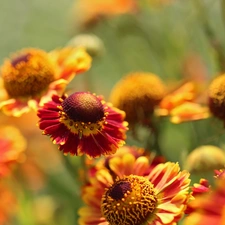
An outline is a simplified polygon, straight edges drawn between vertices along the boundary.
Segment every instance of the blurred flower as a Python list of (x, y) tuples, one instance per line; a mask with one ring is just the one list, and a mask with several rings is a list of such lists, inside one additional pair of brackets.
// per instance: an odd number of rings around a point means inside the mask
[(68, 42), (68, 46), (75, 47), (82, 47), (86, 49), (86, 50), (92, 57), (99, 56), (103, 55), (105, 51), (104, 43), (103, 42), (100, 38), (93, 34), (81, 34), (77, 35)]
[(159, 109), (157, 112), (158, 115), (164, 116), (168, 116), (172, 110), (178, 106), (179, 106), (186, 102), (190, 102), (193, 101), (196, 96), (196, 91), (195, 86), (193, 82), (186, 82), (183, 84), (178, 88), (165, 96), (161, 101), (159, 105)]
[(115, 153), (118, 148), (124, 144), (125, 134), (127, 128), (127, 124), (124, 120), (125, 115), (123, 111), (113, 107), (108, 103), (105, 102), (102, 97), (86, 92), (76, 92), (69, 96), (64, 95), (61, 97), (53, 95), (52, 100), (44, 105), (43, 107), (38, 110), (38, 115), (40, 119), (39, 124), (40, 129), (43, 130), (43, 134), (51, 136), (54, 144), (58, 144), (60, 149), (66, 154), (69, 153), (73, 155), (79, 155), (86, 154), (91, 157), (97, 157), (101, 155), (106, 155)]
[(209, 106), (210, 110), (215, 117), (217, 117), (222, 120), (225, 121), (225, 74), (224, 74), (214, 78), (209, 87)]
[(216, 181), (216, 188), (211, 191), (204, 194), (198, 196), (192, 201), (191, 201), (190, 205), (192, 208), (193, 212), (185, 219), (183, 224), (186, 225), (201, 225), (205, 224), (216, 225), (221, 225), (225, 224), (225, 188), (224, 190), (225, 183), (225, 179), (219, 179), (217, 180)]
[[(137, 158), (132, 154), (128, 153), (122, 156), (112, 157), (109, 162), (110, 170), (104, 168), (98, 170), (94, 176), (90, 178), (90, 184), (84, 187), (83, 192), (83, 199), (86, 204), (87, 205), (79, 209), (78, 213), (80, 217), (78, 224), (83, 225), (88, 225), (93, 224), (100, 225), (110, 225), (122, 224), (126, 225), (135, 224), (158, 224), (175, 224), (181, 217), (185, 209), (188, 198), (188, 187), (190, 182), (188, 173), (184, 171), (180, 172), (178, 164), (168, 162), (164, 164), (159, 164), (156, 166), (149, 172), (150, 165), (148, 157), (142, 156)], [(112, 176), (109, 170), (113, 171), (118, 176)]]
[(127, 75), (119, 81), (117, 83), (112, 90), (110, 96), (110, 100), (114, 106), (126, 112), (126, 119), (131, 127), (137, 123), (142, 123), (146, 124), (152, 123), (148, 121), (150, 117), (153, 113), (155, 107), (165, 95), (165, 87), (163, 83), (160, 78), (156, 75), (151, 73), (137, 72), (135, 73), (131, 73)]
[(209, 184), (208, 180), (201, 178), (199, 182), (200, 183), (194, 183), (192, 187), (191, 188), (190, 199), (189, 197), (188, 205), (185, 211), (186, 214), (189, 214), (193, 212), (194, 210), (191, 205), (192, 201), (197, 197), (207, 192), (211, 191), (211, 186)]
[(192, 196), (196, 197), (198, 195), (209, 191), (210, 190), (210, 186), (208, 180), (207, 180), (203, 178), (201, 178), (199, 183), (195, 183), (191, 189), (192, 191)]
[[(74, 78), (75, 74), (88, 70), (90, 66), (91, 60), (90, 56), (85, 51), (83, 48), (68, 48), (53, 51), (48, 53), (42, 50), (33, 48), (24, 49), (14, 54), (10, 59), (6, 59), (1, 69), (0, 85), (3, 84), (0, 96), (4, 97), (0, 103), (0, 108), (5, 114), (19, 117), (24, 113), (37, 108), (38, 104), (42, 104), (47, 101), (53, 93), (63, 93), (68, 83)], [(7, 92), (7, 96), (3, 93), (3, 92)]]
[[(224, 179), (225, 177), (225, 169), (218, 169), (220, 170), (214, 170), (215, 176), (215, 178)], [(224, 168), (225, 164), (223, 167)]]
[(26, 148), (27, 144), (26, 140), (25, 139), (17, 128), (12, 126), (6, 126), (6, 125), (0, 127), (0, 176), (8, 174), (10, 171), (11, 166), (13, 163), (23, 161), (25, 157), (24, 152)]
[(185, 163), (185, 167), (189, 172), (194, 173), (210, 171), (224, 167), (225, 163), (225, 152), (221, 149), (215, 146), (211, 145), (204, 145), (195, 149), (188, 155)]
[(170, 115), (170, 120), (171, 122), (176, 124), (187, 121), (191, 121), (203, 119), (209, 118), (210, 114), (208, 107), (200, 105), (201, 104), (190, 102), (186, 102), (178, 106), (171, 110)]
[(134, 0), (79, 0), (75, 2), (73, 9), (73, 13), (72, 11), (75, 21), (79, 26), (87, 26), (96, 22), (100, 19), (102, 18), (114, 16), (119, 14), (134, 13), (137, 11), (137, 2)]
[(171, 93), (167, 94), (161, 101), (158, 106), (155, 110), (155, 114), (158, 116), (169, 116), (171, 122), (177, 124), (182, 122), (198, 120), (203, 119), (210, 117), (210, 113), (208, 107), (202, 105), (197, 102), (195, 102), (198, 94), (197, 88), (195, 82), (194, 82), (188, 81), (190, 82), (186, 82), (180, 87)]
[(10, 187), (1, 181), (0, 184), (0, 200), (1, 198), (0, 205), (0, 224), (2, 225), (11, 224), (12, 221), (10, 221), (13, 216), (15, 215), (17, 208), (18, 205), (17, 204), (16, 196), (14, 194), (12, 190), (10, 190)]

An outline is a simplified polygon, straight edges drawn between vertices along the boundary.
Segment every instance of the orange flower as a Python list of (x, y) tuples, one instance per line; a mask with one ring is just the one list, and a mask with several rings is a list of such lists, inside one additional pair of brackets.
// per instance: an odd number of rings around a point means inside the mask
[(133, 13), (137, 11), (137, 2), (134, 0), (79, 0), (75, 2), (74, 7), (73, 13), (77, 23), (81, 25), (85, 26), (94, 22), (98, 20), (99, 18), (113, 16), (118, 14)]
[(20, 161), (24, 158), (23, 152), (25, 151), (27, 145), (26, 141), (20, 132), (16, 127), (10, 126), (1, 126), (0, 129), (0, 176), (5, 175), (9, 173), (11, 164)]
[(208, 107), (202, 105), (196, 102), (197, 94), (196, 86), (194, 82), (186, 82), (186, 83), (182, 85), (182, 86), (171, 93), (165, 96), (160, 103), (158, 108), (154, 111), (157, 116), (169, 116), (171, 122), (176, 124), (187, 121), (191, 121), (203, 119), (210, 117), (210, 113)]
[[(170, 225), (175, 224), (182, 216), (184, 212), (188, 198), (188, 191), (190, 180), (188, 179), (189, 175), (186, 171), (180, 171), (178, 164), (168, 162), (164, 164), (162, 163), (157, 165), (149, 171), (150, 166), (148, 158), (144, 156), (136, 157), (132, 154), (128, 153), (123, 155), (113, 157), (108, 161), (109, 168), (103, 168), (97, 171), (94, 177), (90, 177), (90, 182), (83, 190), (83, 200), (87, 204), (78, 211), (80, 218), (78, 222), (79, 225), (116, 225), (120, 224), (127, 225), (145, 224), (158, 225), (166, 224)], [(111, 176), (111, 171), (117, 176)]]
[(178, 106), (171, 110), (170, 115), (171, 116), (170, 119), (171, 122), (176, 124), (187, 121), (191, 121), (209, 118), (210, 114), (208, 107), (200, 105), (201, 104), (190, 102), (186, 102)]
[(225, 188), (224, 190), (225, 183), (225, 179), (217, 179), (216, 182), (216, 187), (209, 192), (204, 193), (198, 196), (192, 201), (190, 202), (190, 206), (193, 211), (184, 221), (183, 225), (202, 225), (206, 224), (215, 225), (224, 225), (225, 223)]
[(3, 98), (0, 103), (0, 108), (5, 114), (19, 117), (24, 113), (37, 108), (39, 104), (43, 105), (51, 96), (54, 93), (63, 93), (67, 85), (74, 77), (78, 73), (86, 71), (90, 68), (91, 60), (90, 56), (85, 51), (83, 48), (65, 48), (53, 51), (48, 53), (40, 49), (28, 48), (14, 54), (10, 59), (6, 59), (1, 68), (1, 72), (0, 83), (2, 90), (0, 94)]
[(196, 96), (195, 86), (193, 82), (186, 82), (180, 87), (171, 93), (166, 95), (161, 101), (159, 105), (159, 112), (158, 110), (159, 115), (166, 116), (176, 107), (184, 103), (184, 102), (188, 102), (193, 101)]

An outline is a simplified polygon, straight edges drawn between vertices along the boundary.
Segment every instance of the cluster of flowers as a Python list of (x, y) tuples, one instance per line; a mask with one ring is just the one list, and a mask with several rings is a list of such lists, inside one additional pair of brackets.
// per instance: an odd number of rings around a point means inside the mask
[[(65, 155), (69, 154), (78, 156), (85, 155), (92, 159), (99, 158), (88, 166), (87, 183), (81, 188), (82, 197), (86, 205), (79, 210), (80, 219), (78, 223), (82, 225), (113, 225), (126, 224), (139, 225), (146, 224), (157, 225), (164, 224), (173, 225), (182, 219), (185, 214), (189, 214), (186, 219), (185, 224), (210, 224), (223, 224), (224, 217), (225, 195), (223, 186), (225, 181), (223, 171), (216, 171), (216, 186), (212, 188), (206, 180), (202, 180), (190, 190), (189, 172), (180, 169), (178, 163), (168, 162), (162, 157), (138, 147), (125, 145), (127, 127), (135, 130), (136, 123), (153, 127), (152, 118), (168, 116), (174, 124), (186, 121), (204, 119), (213, 115), (224, 121), (225, 117), (225, 81), (225, 75), (218, 76), (210, 85), (208, 102), (199, 102), (198, 94), (195, 81), (187, 81), (174, 91), (168, 91), (159, 77), (154, 74), (140, 72), (129, 74), (116, 84), (110, 96), (111, 103), (106, 102), (103, 97), (89, 92), (78, 91), (69, 95), (65, 92), (67, 86), (77, 74), (87, 71), (91, 65), (91, 58), (84, 48), (68, 47), (49, 52), (38, 49), (24, 49), (5, 61), (1, 68), (0, 111), (9, 116), (19, 117), (33, 109), (39, 119), (38, 126), (44, 135), (48, 135)], [(11, 127), (1, 128), (1, 137), (0, 141), (1, 151), (0, 158), (1, 178), (7, 175), (10, 163), (22, 160), (21, 155), (26, 148), (26, 141), (20, 136), (19, 131), (14, 131)], [(2, 217), (6, 218), (7, 212), (0, 208), (0, 220), (1, 212), (5, 213)], [(6, 195), (0, 188), (0, 195)]]

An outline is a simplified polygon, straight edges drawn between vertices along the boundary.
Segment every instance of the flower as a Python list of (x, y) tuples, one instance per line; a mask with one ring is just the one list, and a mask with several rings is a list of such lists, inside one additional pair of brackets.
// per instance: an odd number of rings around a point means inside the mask
[(125, 113), (119, 109), (115, 108), (109, 103), (105, 102), (102, 97), (86, 92), (75, 92), (69, 96), (65, 95), (61, 96), (53, 95), (52, 100), (39, 109), (37, 114), (40, 119), (39, 124), (40, 129), (43, 130), (43, 134), (51, 136), (53, 143), (59, 145), (59, 149), (63, 151), (65, 154), (70, 153), (73, 155), (79, 155), (86, 154), (91, 157), (97, 157), (101, 155), (106, 155), (115, 153), (118, 148), (124, 144), (125, 134), (128, 124), (124, 121)]
[[(135, 146), (123, 145), (125, 146), (120, 147), (115, 154), (107, 156), (103, 158), (98, 159), (97, 161), (94, 159), (87, 159), (85, 163), (85, 167), (88, 168), (88, 176), (95, 176), (95, 173), (99, 170), (103, 168), (107, 168), (109, 172), (112, 176), (115, 176), (116, 175), (110, 167), (110, 163), (112, 158), (120, 158), (124, 156), (124, 155), (131, 154), (136, 158), (134, 159), (140, 158), (138, 157), (143, 156), (147, 157), (150, 163), (149, 169), (144, 172), (149, 173), (150, 169), (154, 167), (157, 165), (157, 164), (166, 162), (166, 159), (162, 156), (156, 155), (156, 153), (147, 151), (146, 149)], [(84, 180), (87, 178), (83, 179)]]
[(2, 89), (0, 96), (3, 96), (0, 103), (0, 108), (5, 114), (18, 117), (32, 109), (36, 110), (39, 104), (42, 104), (48, 100), (53, 93), (57, 93), (62, 94), (64, 91), (67, 84), (74, 78), (75, 74), (88, 70), (90, 66), (91, 60), (90, 56), (85, 51), (83, 48), (75, 48), (69, 47), (58, 50), (55, 50), (48, 53), (40, 49), (30, 48), (24, 49), (16, 53), (9, 59), (5, 60), (1, 68), (0, 84)]
[(159, 105), (159, 115), (164, 116), (166, 116), (170, 114), (171, 110), (172, 110), (178, 106), (182, 105), (185, 102), (190, 102), (194, 100), (196, 96), (196, 92), (194, 83), (192, 82), (185, 82), (185, 83), (180, 86), (180, 87), (168, 94), (164, 96)]
[(135, 13), (137, 10), (137, 5), (136, 1), (132, 0), (78, 0), (80, 1), (75, 1), (75, 3), (73, 9), (73, 15), (75, 15), (75, 22), (80, 26), (86, 26), (91, 25), (98, 21), (98, 20), (102, 18), (106, 18), (121, 14), (131, 13)]
[(27, 144), (27, 142), (21, 133), (16, 127), (10, 126), (5, 125), (0, 127), (0, 176), (7, 175), (10, 171), (10, 169), (12, 164), (23, 160), (24, 156), (24, 152), (26, 148)]
[(217, 180), (216, 181), (216, 187), (209, 192), (207, 192), (198, 196), (192, 201), (190, 203), (190, 207), (192, 208), (193, 212), (185, 219), (183, 224), (186, 225), (199, 225), (208, 224), (217, 225), (221, 225), (225, 224), (225, 191), (224, 187), (225, 183), (225, 179), (219, 179)]
[(163, 83), (160, 78), (156, 75), (151, 73), (135, 72), (137, 73), (130, 73), (120, 80), (117, 83), (112, 90), (110, 96), (110, 100), (114, 106), (126, 112), (126, 119), (130, 126), (140, 122), (145, 123), (149, 120), (149, 116), (153, 114), (155, 106), (160, 102), (163, 97), (165, 93), (165, 87)]
[(209, 118), (210, 114), (208, 107), (200, 105), (200, 104), (192, 102), (186, 102), (176, 107), (170, 111), (170, 121), (175, 124), (178, 124), (182, 122), (199, 120)]
[(178, 88), (165, 96), (161, 101), (158, 106), (155, 110), (155, 114), (158, 116), (169, 116), (172, 123), (177, 124), (188, 121), (192, 121), (209, 118), (210, 116), (209, 108), (197, 102), (196, 98), (198, 93), (196, 85), (197, 84), (193, 81), (188, 81), (183, 84)]
[[(98, 225), (131, 225), (148, 224), (154, 225), (167, 224), (171, 225), (176, 223), (182, 216), (184, 212), (188, 198), (189, 178), (189, 174), (185, 171), (180, 171), (179, 164), (169, 162), (165, 163), (161, 163), (157, 165), (149, 171), (150, 165), (148, 158), (144, 156), (136, 157), (130, 153), (120, 156), (112, 157), (109, 162), (110, 170), (106, 168), (102, 168), (96, 172), (95, 176), (91, 177), (88, 185), (84, 186), (82, 196), (86, 205), (78, 210), (79, 217), (78, 225), (89, 225), (93, 224)], [(111, 171), (118, 176), (111, 176)]]
[(191, 205), (193, 200), (197, 197), (201, 195), (210, 191), (211, 191), (211, 187), (208, 181), (209, 180), (207, 180), (203, 178), (201, 178), (199, 182), (200, 183), (194, 183), (192, 187), (191, 186), (191, 191), (189, 201), (187, 207), (185, 211), (185, 214), (189, 214), (193, 212), (194, 210)]
[(209, 100), (209, 108), (212, 114), (216, 117), (224, 121), (225, 119), (225, 74), (222, 74), (222, 75), (215, 77), (209, 86), (208, 92)]
[(196, 148), (188, 155), (186, 160), (185, 162), (185, 166), (188, 171), (192, 173), (204, 172), (211, 171), (218, 169), (224, 166), (225, 164), (225, 154), (223, 150), (216, 146), (210, 145), (203, 145), (201, 146)]

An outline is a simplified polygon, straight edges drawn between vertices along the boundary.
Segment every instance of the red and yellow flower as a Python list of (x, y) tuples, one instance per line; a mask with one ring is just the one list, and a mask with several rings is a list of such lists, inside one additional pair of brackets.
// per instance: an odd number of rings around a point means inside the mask
[(127, 225), (148, 224), (154, 225), (167, 224), (171, 225), (180, 220), (186, 208), (187, 201), (189, 197), (188, 191), (190, 182), (189, 178), (189, 173), (185, 171), (180, 171), (179, 164), (169, 162), (165, 163), (161, 163), (150, 169), (149, 158), (144, 156), (136, 157), (132, 154), (127, 154), (113, 157), (109, 159), (108, 168), (103, 168), (97, 171), (89, 180), (90, 183), (83, 188), (83, 199), (86, 205), (79, 210), (80, 217), (78, 223), (81, 225), (116, 225), (120, 224)]
[(6, 59), (1, 67), (0, 75), (1, 73), (0, 82), (1, 87), (0, 98), (0, 108), (5, 114), (18, 117), (24, 113), (37, 108), (39, 104), (42, 104), (48, 100), (53, 93), (63, 94), (67, 84), (73, 79), (75, 75), (81, 72), (84, 72), (90, 68), (91, 62), (91, 58), (83, 48), (66, 48), (55, 50), (48, 53), (40, 49), (30, 48), (24, 49), (14, 54), (10, 59)]
[(0, 129), (0, 176), (3, 176), (9, 173), (11, 168), (11, 165), (24, 159), (25, 155), (24, 154), (27, 144), (27, 142), (23, 136), (17, 128), (12, 126), (1, 126)]
[(128, 124), (124, 121), (125, 113), (119, 109), (115, 108), (109, 103), (105, 102), (102, 97), (86, 92), (75, 92), (69, 96), (65, 95), (61, 96), (53, 95), (52, 100), (38, 110), (39, 124), (40, 129), (43, 130), (43, 134), (51, 136), (54, 144), (58, 144), (60, 149), (66, 154), (69, 153), (73, 155), (81, 155), (85, 154), (91, 157), (97, 157), (101, 155), (107, 155), (115, 153), (119, 147), (123, 145), (126, 137), (125, 134)]
[(208, 224), (217, 225), (221, 225), (225, 224), (225, 188), (224, 190), (225, 183), (225, 179), (217, 179), (216, 182), (216, 187), (208, 192), (202, 194), (196, 197), (194, 200), (190, 202), (190, 207), (192, 211), (189, 216), (185, 219), (183, 224), (186, 225), (199, 225)]

